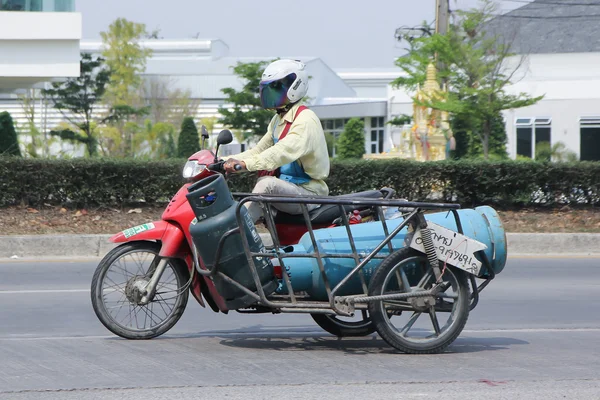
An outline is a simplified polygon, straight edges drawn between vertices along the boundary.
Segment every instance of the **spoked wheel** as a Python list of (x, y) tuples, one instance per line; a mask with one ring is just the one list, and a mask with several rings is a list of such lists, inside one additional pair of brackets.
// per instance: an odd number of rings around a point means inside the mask
[(323, 329), (329, 333), (339, 337), (347, 337), (366, 336), (375, 332), (375, 327), (366, 310), (356, 311), (356, 314), (354, 318), (349, 318), (323, 314), (311, 314), (312, 317), (317, 324)]
[(144, 290), (160, 260), (158, 253), (161, 245), (151, 242), (137, 242), (117, 247), (107, 254), (98, 266), (93, 277), (91, 289), (91, 298), (94, 311), (104, 326), (116, 335), (129, 339), (148, 339), (162, 335), (174, 326), (184, 312), (188, 299), (187, 280), (189, 276), (185, 264), (178, 260), (170, 259), (158, 283), (154, 297), (144, 305)]
[[(378, 333), (388, 344), (401, 351), (414, 354), (428, 354), (441, 352), (457, 338), (466, 324), (469, 313), (469, 289), (466, 273), (451, 266), (447, 266), (441, 280), (441, 289), (437, 296), (417, 297), (401, 300), (391, 300), (369, 302), (369, 312)], [(408, 248), (404, 248), (387, 257), (377, 269), (371, 280), (369, 291), (369, 296), (375, 296), (429, 290), (435, 285), (434, 272), (428, 265), (425, 255)], [(395, 315), (392, 322), (391, 315)]]

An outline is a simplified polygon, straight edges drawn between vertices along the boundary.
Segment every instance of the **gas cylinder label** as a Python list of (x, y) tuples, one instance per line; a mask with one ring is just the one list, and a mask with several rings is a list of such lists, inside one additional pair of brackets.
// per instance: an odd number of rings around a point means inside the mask
[(203, 215), (198, 215), (192, 222), (194, 225), (203, 220), (207, 218), (206, 214), (201, 214)]
[(140, 233), (145, 231), (154, 229), (155, 225), (152, 223), (148, 223), (130, 228), (123, 231), (123, 236), (124, 234), (125, 238), (129, 238)]
[[(448, 264), (452, 265), (472, 274), (479, 275), (482, 264), (474, 255), (475, 252), (482, 250), (487, 249), (486, 245), (480, 242), (465, 236), (459, 233), (428, 221), (427, 224), (431, 234), (431, 238), (439, 260)], [(421, 229), (417, 229), (411, 241), (410, 247), (425, 253), (425, 249), (423, 243), (421, 233)]]
[(260, 235), (259, 237), (257, 230), (256, 232), (256, 229), (252, 229), (252, 235), (255, 242), (258, 243), (260, 239)]
[(246, 213), (245, 216), (246, 224), (252, 235), (253, 239), (255, 243), (259, 243), (260, 239), (260, 236), (259, 236), (255, 226), (249, 213)]

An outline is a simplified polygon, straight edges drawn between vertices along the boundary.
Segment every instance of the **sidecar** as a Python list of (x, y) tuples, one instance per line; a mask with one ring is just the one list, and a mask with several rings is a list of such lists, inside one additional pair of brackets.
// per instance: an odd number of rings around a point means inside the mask
[[(207, 239), (207, 230), (195, 232), (192, 225), (193, 247), (203, 246), (202, 255), (212, 246), (213, 257), (200, 264), (195, 256), (197, 273), (211, 277), (230, 309), (246, 313), (270, 312), (275, 313), (308, 313), (323, 329), (338, 336), (361, 336), (376, 332), (391, 346), (405, 353), (440, 353), (459, 336), (465, 325), (470, 311), (478, 304), (480, 292), (504, 269), (507, 256), (506, 236), (498, 214), (488, 206), (462, 210), (458, 204), (415, 202), (394, 199), (379, 199), (355, 197), (277, 196), (236, 194), (227, 208), (220, 203), (218, 215), (210, 216), (209, 205), (196, 206), (193, 199), (195, 188), (191, 188), (189, 200), (198, 219), (205, 223), (212, 218), (221, 218), (219, 224), (228, 228), (221, 230), (215, 247)], [(273, 203), (294, 203), (302, 205), (307, 232), (296, 245), (280, 246), (274, 220)], [(340, 226), (313, 230), (308, 204), (338, 207)], [(268, 233), (258, 234), (248, 216), (244, 204), (258, 201), (263, 207)], [(368, 223), (350, 224), (347, 207), (371, 208), (374, 217)], [(229, 198), (228, 188), (222, 186), (203, 191), (214, 197)], [(226, 212), (230, 215), (228, 224), (223, 217)]]

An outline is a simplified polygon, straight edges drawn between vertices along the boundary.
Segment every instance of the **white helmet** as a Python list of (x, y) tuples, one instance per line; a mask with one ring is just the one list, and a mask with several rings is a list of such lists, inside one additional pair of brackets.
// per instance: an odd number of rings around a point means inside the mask
[(264, 109), (276, 109), (300, 101), (306, 94), (308, 90), (308, 75), (306, 71), (306, 66), (302, 62), (293, 60), (277, 60), (268, 65), (262, 76), (259, 87), (261, 103)]

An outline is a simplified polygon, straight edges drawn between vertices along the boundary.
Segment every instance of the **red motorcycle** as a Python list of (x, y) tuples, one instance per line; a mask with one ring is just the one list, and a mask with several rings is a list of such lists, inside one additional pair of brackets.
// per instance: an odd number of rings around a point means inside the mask
[[(211, 278), (195, 273), (194, 258), (189, 226), (196, 217), (186, 197), (190, 185), (210, 175), (223, 173), (223, 164), (217, 157), (219, 146), (232, 142), (232, 133), (226, 129), (219, 134), (215, 154), (204, 148), (208, 133), (203, 125), (202, 130), (202, 150), (192, 155), (183, 168), (183, 176), (187, 181), (169, 202), (159, 221), (154, 221), (124, 230), (110, 238), (111, 242), (120, 244), (106, 255), (99, 264), (93, 277), (91, 291), (92, 305), (97, 316), (106, 328), (117, 335), (130, 339), (148, 339), (161, 335), (171, 329), (180, 318), (187, 304), (189, 291), (204, 308), (206, 302), (216, 312), (228, 313), (224, 300), (217, 291)], [(275, 218), (275, 226), (281, 245), (295, 244), (307, 230), (303, 216), (278, 212)], [(335, 225), (335, 220), (340, 217), (340, 210), (338, 205), (323, 205), (309, 213), (314, 230)], [(358, 325), (345, 325), (334, 316), (319, 315), (314, 318), (320, 326), (331, 333), (341, 335), (345, 328), (356, 329)], [(394, 193), (390, 188), (345, 195), (366, 198), (390, 198)], [(357, 210), (345, 208), (360, 222), (360, 217), (369, 215), (369, 209)], [(196, 258), (203, 269), (202, 254), (198, 254)], [(135, 265), (130, 269), (130, 262)]]

